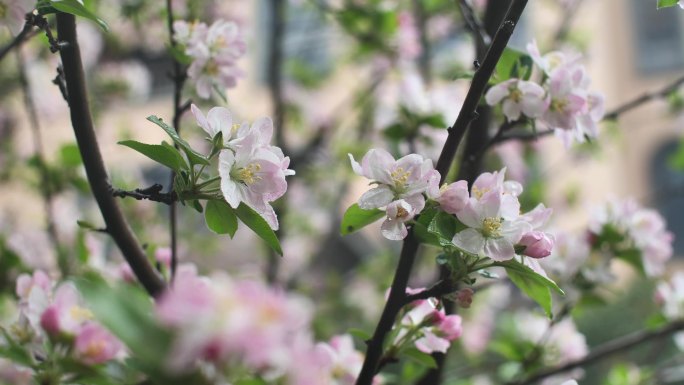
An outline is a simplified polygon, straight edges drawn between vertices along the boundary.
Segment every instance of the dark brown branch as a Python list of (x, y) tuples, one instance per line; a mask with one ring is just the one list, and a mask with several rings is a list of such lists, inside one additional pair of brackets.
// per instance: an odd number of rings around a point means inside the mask
[[(504, 50), (527, 3), (527, 0), (514, 0), (509, 8), (504, 20), (501, 24), (482, 64), (473, 77), (473, 81), (454, 125), (450, 128), (448, 137), (440, 155), (436, 168), (441, 174), (441, 183), (446, 177), (450, 168), (459, 145), (472, 120), (476, 118), (476, 108), (498, 61)], [(390, 292), (378, 324), (370, 341), (366, 341), (368, 346), (363, 366), (355, 385), (370, 385), (379, 368), (379, 364), (383, 354), (383, 344), (386, 336), (393, 326), (396, 316), (403, 306), (405, 300), (408, 281), (420, 242), (415, 237), (411, 229), (404, 242)]]
[(667, 336), (679, 331), (684, 330), (684, 320), (678, 320), (656, 330), (643, 330), (612, 340), (595, 348), (584, 358), (555, 367), (542, 370), (523, 380), (511, 384), (518, 385), (526, 385), (531, 384), (551, 376), (577, 368), (582, 367), (596, 363), (614, 354), (622, 352), (644, 343)]
[(117, 189), (110, 186), (110, 191), (112, 196), (121, 198), (130, 197), (139, 200), (146, 200), (163, 203), (169, 205), (171, 205), (178, 200), (174, 191), (163, 193), (163, 186), (159, 184), (155, 184), (147, 188), (142, 189), (138, 188), (132, 191)]
[(75, 16), (58, 11), (56, 16), (59, 40), (65, 42), (60, 52), (69, 99), (69, 105), (72, 124), (77, 142), (91, 189), (102, 214), (108, 232), (112, 237), (136, 276), (149, 294), (155, 297), (161, 294), (165, 287), (164, 282), (149, 262), (145, 253), (132, 232), (110, 191), (110, 187), (106, 170), (99, 148), (93, 125), (86, 89), (85, 77), (77, 38)]
[(417, 300), (432, 298), (440, 298), (445, 295), (454, 292), (458, 286), (454, 282), (448, 279), (440, 280), (440, 281), (431, 287), (427, 289), (417, 293), (410, 295), (406, 295), (404, 299), (404, 303), (405, 305)]

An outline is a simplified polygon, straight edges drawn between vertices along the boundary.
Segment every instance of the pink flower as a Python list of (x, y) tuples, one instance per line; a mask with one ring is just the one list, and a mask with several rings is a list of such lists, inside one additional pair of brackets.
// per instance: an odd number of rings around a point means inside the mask
[(74, 347), (76, 356), (84, 363), (91, 365), (101, 364), (113, 359), (122, 351), (123, 347), (120, 341), (116, 338), (108, 331), (96, 323), (90, 322), (83, 326), (75, 338)]
[(211, 95), (212, 90), (216, 87), (229, 88), (236, 86), (238, 77), (243, 76), (243, 72), (237, 68), (236, 61), (246, 53), (246, 43), (236, 23), (221, 20), (217, 20), (208, 28), (203, 23), (198, 25), (191, 25), (180, 23), (175, 24), (177, 40), (186, 44), (185, 53), (194, 59), (188, 70), (188, 75), (196, 84), (196, 91), (201, 98), (208, 99)]
[(354, 172), (377, 183), (376, 187), (363, 194), (359, 200), (359, 207), (366, 210), (384, 207), (396, 200), (403, 199), (418, 213), (424, 208), (425, 200), (423, 195), (428, 189), (435, 176), (439, 180), (438, 172), (433, 168), (431, 160), (416, 154), (411, 154), (396, 160), (386, 151), (379, 149), (371, 149), (363, 158), (361, 164), (355, 161), (351, 153), (349, 155)]
[(403, 239), (407, 236), (408, 232), (405, 222), (409, 221), (416, 215), (416, 209), (406, 201), (402, 199), (400, 200), (394, 201), (387, 206), (386, 211), (387, 215), (386, 219), (381, 226), (382, 235), (386, 238), (392, 240), (399, 240)]
[(502, 110), (508, 121), (514, 121), (520, 118), (521, 113), (530, 118), (536, 118), (541, 116), (547, 108), (547, 103), (545, 99), (545, 92), (543, 88), (537, 84), (533, 82), (516, 79), (509, 79), (490, 88), (485, 97), (487, 103), (492, 106), (497, 104), (502, 103)]
[(454, 245), (469, 253), (488, 257), (496, 261), (503, 261), (511, 259), (515, 256), (514, 245), (519, 242), (523, 234), (532, 230), (531, 224), (514, 217), (504, 218), (504, 210), (502, 210), (502, 193), (484, 194), (480, 200), (472, 199), (466, 207), (456, 214), (459, 220), (469, 228), (457, 233), (453, 239)]
[(554, 239), (552, 235), (539, 231), (532, 231), (523, 235), (519, 243), (520, 245), (525, 246), (525, 250), (522, 253), (527, 256), (538, 259), (546, 257), (550, 255), (554, 245)]
[(35, 270), (32, 275), (22, 274), (17, 278), (16, 287), (16, 293), (20, 300), (24, 302), (28, 300), (33, 290), (41, 291), (46, 294), (51, 292), (53, 282), (46, 273), (40, 270)]
[(58, 335), (65, 334), (71, 336), (76, 335), (81, 327), (88, 321), (92, 320), (93, 316), (92, 312), (84, 307), (81, 300), (80, 295), (73, 284), (69, 283), (64, 283), (59, 286), (55, 292), (53, 301), (45, 310), (42, 314), (40, 320), (41, 327), (50, 335)]
[(326, 353), (329, 357), (331, 364), (331, 375), (336, 382), (334, 384), (345, 385), (353, 385), (360, 371), (363, 364), (364, 358), (363, 354), (354, 348), (353, 339), (349, 334), (333, 336), (328, 343), (319, 343), (317, 347)]
[(466, 308), (470, 308), (473, 300), (474, 292), (472, 288), (468, 287), (461, 289), (454, 293), (448, 297), (455, 302), (459, 307)]
[(462, 180), (449, 184), (444, 184), (439, 191), (439, 195), (435, 200), (439, 203), (442, 210), (450, 214), (456, 214), (467, 205), (470, 194), (468, 190), (468, 185), (467, 181)]
[(268, 135), (264, 136), (261, 131), (253, 130), (241, 139), (236, 149), (222, 150), (219, 155), (219, 174), (221, 178), (221, 190), (225, 199), (233, 208), (237, 208), (242, 201), (258, 213), (268, 222), (272, 229), (278, 229), (278, 222), (275, 212), (270, 203), (283, 195), (287, 189), (286, 176), (294, 174), (293, 170), (288, 170), (289, 158), (284, 157), (279, 148), (264, 145), (264, 141), (269, 141), (272, 130), (272, 123)]
[(577, 118), (586, 107), (587, 102), (584, 93), (576, 87), (573, 77), (574, 74), (568, 69), (563, 67), (555, 70), (551, 73), (549, 80), (549, 107), (542, 117), (543, 121), (552, 128), (571, 132), (580, 133), (576, 130), (577, 126)]

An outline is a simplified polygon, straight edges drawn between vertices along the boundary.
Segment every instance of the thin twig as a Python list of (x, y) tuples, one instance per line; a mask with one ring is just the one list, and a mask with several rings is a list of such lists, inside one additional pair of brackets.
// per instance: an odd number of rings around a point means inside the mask
[(553, 39), (552, 41), (554, 45), (557, 45), (564, 40), (565, 40), (569, 32), (573, 22), (582, 4), (583, 0), (573, 0), (568, 6), (564, 7), (563, 12), (562, 19), (560, 25), (556, 31), (553, 35)]
[(108, 177), (98, 144), (93, 125), (86, 89), (85, 77), (76, 32), (75, 15), (57, 12), (57, 30), (60, 41), (66, 42), (60, 52), (69, 99), (69, 105), (72, 124), (90, 186), (101, 212), (108, 232), (112, 237), (138, 279), (151, 296), (155, 297), (161, 294), (165, 287), (165, 283), (150, 263), (144, 251), (136, 239), (110, 191)]
[(458, 4), (467, 27), (471, 32), (476, 40), (478, 45), (483, 46), (488, 46), (491, 40), (484, 27), (480, 22), (470, 4), (468, 4), (467, 0), (458, 0)]
[(0, 61), (13, 49), (20, 47), (24, 43), (37, 34), (37, 32), (33, 28), (35, 26), (27, 21), (24, 25), (23, 29), (16, 35), (12, 41), (3, 47), (0, 51)]
[(169, 205), (171, 205), (178, 200), (174, 191), (163, 193), (163, 186), (159, 184), (155, 184), (151, 186), (143, 189), (137, 188), (131, 191), (127, 190), (117, 189), (110, 186), (110, 192), (112, 196), (121, 198), (130, 197), (139, 200), (146, 200), (163, 203)]
[[(173, 57), (173, 73), (174, 91), (173, 108), (174, 112), (172, 120), (174, 129), (180, 135), (180, 121), (183, 114), (190, 106), (189, 102), (185, 104), (181, 103), (182, 91), (187, 75), (181, 64)], [(171, 257), (170, 274), (171, 282), (175, 277), (178, 261), (177, 238), (177, 205), (174, 200), (169, 203), (169, 224)], [(172, 0), (166, 0), (167, 12), (167, 25), (169, 36), (169, 40), (171, 47), (175, 49), (178, 45), (174, 35), (173, 25), (174, 19)], [(169, 190), (172, 194), (175, 183), (176, 173), (171, 170), (170, 179), (170, 186)], [(178, 144), (174, 144), (177, 149)]]
[(33, 138), (34, 156), (37, 162), (37, 168), (40, 176), (41, 184), (39, 188), (42, 198), (45, 212), (46, 228), (50, 241), (58, 256), (58, 264), (64, 277), (68, 275), (68, 263), (65, 259), (64, 252), (61, 247), (54, 219), (53, 200), (54, 187), (50, 178), (45, 159), (44, 150), (39, 119), (35, 104), (33, 100), (26, 72), (26, 68), (23, 56), (21, 51), (21, 47), (17, 46), (15, 51), (17, 60), (19, 79), (23, 93), (24, 104), (29, 118)]
[(420, 292), (410, 295), (406, 295), (404, 299), (405, 304), (408, 304), (417, 300), (432, 298), (440, 298), (445, 295), (454, 292), (456, 288), (456, 283), (448, 279), (441, 280), (431, 287)]
[[(454, 124), (449, 130), (449, 134), (441, 153), (436, 168), (442, 177), (440, 183), (444, 181), (453, 161), (457, 149), (472, 120), (476, 118), (475, 110), (498, 61), (504, 50), (527, 3), (527, 0), (514, 0), (511, 5), (480, 67), (475, 74), (472, 83), (459, 114)], [(355, 385), (370, 385), (379, 368), (379, 364), (383, 355), (383, 345), (386, 335), (390, 331), (398, 313), (404, 305), (408, 281), (419, 245), (411, 228), (404, 242), (388, 298), (371, 340), (367, 341), (367, 350), (363, 366)]]
[(655, 330), (643, 330), (612, 340), (593, 349), (588, 355), (581, 359), (569, 362), (559, 366), (542, 370), (521, 381), (512, 383), (511, 385), (526, 385), (531, 384), (551, 376), (571, 370), (580, 367), (584, 367), (598, 362), (614, 354), (622, 352), (644, 343), (663, 337), (668, 336), (679, 331), (684, 330), (684, 320), (679, 320)]

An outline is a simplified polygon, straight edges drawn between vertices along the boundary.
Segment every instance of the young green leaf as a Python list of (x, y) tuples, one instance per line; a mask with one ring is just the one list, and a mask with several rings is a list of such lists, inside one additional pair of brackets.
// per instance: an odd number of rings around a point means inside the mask
[(183, 169), (188, 169), (187, 165), (179, 152), (170, 146), (147, 144), (141, 143), (133, 140), (119, 141), (118, 144), (123, 145), (132, 149), (165, 166), (177, 172)]
[(228, 234), (232, 239), (238, 227), (237, 217), (234, 211), (227, 202), (218, 200), (211, 200), (207, 202), (204, 211), (206, 224), (210, 230), (218, 234)]
[(372, 223), (382, 218), (385, 214), (383, 211), (378, 209), (366, 210), (359, 208), (358, 204), (354, 204), (348, 208), (343, 217), (340, 230), (341, 235), (346, 235), (359, 230), (367, 225)]
[(106, 22), (93, 13), (88, 9), (82, 3), (77, 0), (51, 0), (50, 5), (55, 9), (61, 12), (72, 14), (76, 16), (80, 16), (95, 22), (106, 32), (108, 32), (109, 28)]
[(415, 348), (409, 348), (401, 354), (405, 356), (409, 359), (419, 364), (431, 369), (437, 368), (437, 364), (433, 357), (429, 354), (422, 352)]
[(243, 203), (241, 203), (234, 211), (238, 218), (251, 229), (260, 237), (277, 253), (282, 256), (283, 253), (278, 239), (274, 231), (270, 227), (268, 223), (256, 212), (251, 208)]
[(530, 268), (515, 260), (510, 260), (503, 262), (497, 262), (493, 265), (504, 267), (510, 280), (522, 291), (541, 306), (549, 317), (552, 317), (551, 308), (552, 304), (551, 289), (564, 296), (564, 292), (551, 280), (537, 273)]
[(665, 8), (674, 6), (678, 4), (678, 0), (658, 0), (657, 3), (657, 9)]
[(175, 129), (165, 123), (163, 120), (156, 116), (152, 115), (147, 117), (147, 120), (153, 122), (165, 131), (174, 142), (180, 147), (181, 147), (186, 154), (191, 164), (209, 165), (210, 163), (205, 157), (193, 150), (189, 144), (178, 135)]

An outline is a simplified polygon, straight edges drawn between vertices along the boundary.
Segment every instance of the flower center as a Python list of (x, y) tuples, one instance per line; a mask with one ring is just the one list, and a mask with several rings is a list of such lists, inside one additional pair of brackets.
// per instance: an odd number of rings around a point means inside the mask
[(495, 238), (501, 236), (500, 232), (502, 221), (503, 219), (499, 217), (495, 218), (490, 217), (484, 219), (482, 227), (482, 232), (485, 237), (490, 238)]
[(261, 165), (257, 163), (251, 163), (245, 167), (237, 169), (234, 178), (247, 185), (251, 185), (260, 180), (262, 178), (256, 175), (255, 174), (261, 170)]
[(482, 198), (483, 195), (490, 191), (490, 188), (485, 188), (481, 189), (475, 186), (473, 186), (472, 189), (472, 195), (478, 199), (478, 200)]
[(69, 315), (74, 319), (78, 321), (83, 321), (93, 319), (94, 317), (93, 313), (89, 310), (78, 306), (72, 306), (69, 310)]
[(410, 171), (405, 171), (402, 167), (398, 167), (389, 174), (391, 178), (394, 183), (396, 189), (401, 190), (405, 188), (411, 173)]
[(408, 217), (409, 214), (407, 210), (400, 206), (397, 209), (396, 219), (400, 219)]
[(510, 99), (516, 103), (520, 103), (522, 99), (523, 95), (521, 91), (517, 88), (512, 90), (511, 91), (509, 95)]
[(206, 65), (204, 70), (206, 74), (207, 74), (213, 77), (218, 75), (219, 73), (219, 69), (218, 65), (214, 60), (210, 60)]
[(106, 346), (105, 341), (101, 340), (96, 340), (90, 342), (84, 350), (83, 355), (87, 357), (96, 358), (100, 356), (104, 353)]
[(554, 99), (551, 103), (550, 108), (551, 110), (559, 112), (564, 112), (564, 111), (568, 104), (566, 100), (562, 100)]

